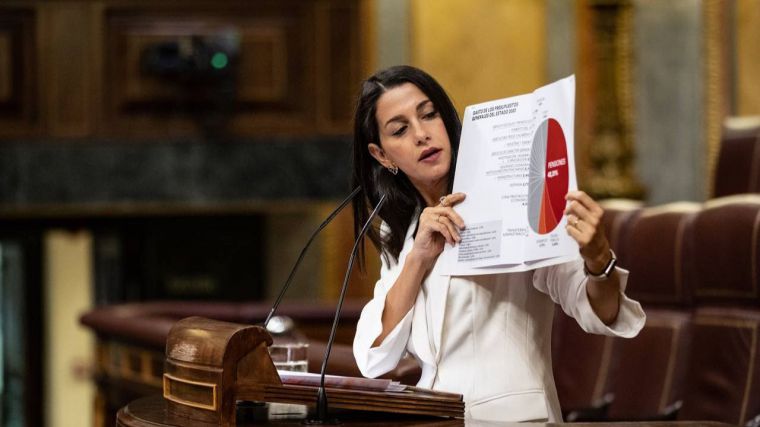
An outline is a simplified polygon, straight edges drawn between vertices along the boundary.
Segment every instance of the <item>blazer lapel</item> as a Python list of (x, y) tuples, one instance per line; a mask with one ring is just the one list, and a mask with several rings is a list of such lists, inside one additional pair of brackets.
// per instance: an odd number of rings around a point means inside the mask
[[(421, 291), (415, 302), (415, 307), (412, 330), (412, 338), (415, 351), (420, 359), (429, 365), (436, 366), (440, 360), (442, 352), (440, 351), (441, 347), (446, 304), (450, 282), (450, 276), (433, 276), (434, 271), (429, 275), (427, 280), (432, 280), (428, 289), (430, 294), (426, 295)], [(429, 306), (432, 311), (430, 318), (432, 322), (428, 320), (427, 312), (428, 308), (427, 299), (431, 299), (431, 305)]]
[[(435, 365), (435, 355), (429, 337), (428, 327), (429, 327), (426, 316), (427, 297), (421, 288), (415, 301), (411, 338), (415, 352), (420, 359), (426, 364), (431, 365)], [(418, 219), (418, 212), (409, 226), (405, 239), (404, 252), (410, 251), (413, 245), (414, 239), (414, 231), (416, 230)]]
[(429, 337), (425, 305), (425, 297), (420, 293), (417, 298), (415, 305), (411, 337), (414, 349), (418, 356), (425, 364), (434, 366), (436, 360)]
[[(440, 350), (442, 341), (443, 325), (451, 276), (441, 276), (437, 262), (426, 279), (429, 285), (427, 295), (421, 290), (415, 302), (415, 308), (412, 331), (412, 339), (416, 353), (421, 360), (431, 365), (437, 365), (442, 353)], [(406, 245), (411, 249), (418, 220), (417, 216), (411, 223), (406, 236)], [(427, 312), (428, 308), (427, 299), (432, 299), (429, 306), (432, 310), (432, 323), (428, 321)], [(431, 343), (431, 337), (435, 341)]]
[(431, 286), (429, 288), (431, 293), (435, 293), (432, 317), (434, 323), (428, 327), (434, 328), (433, 335), (435, 342), (433, 348), (438, 349), (435, 355), (436, 364), (439, 362), (442, 354), (441, 348), (443, 337), (443, 329), (451, 276), (445, 276), (441, 275), (437, 272), (437, 268), (433, 268), (428, 279), (432, 281)]

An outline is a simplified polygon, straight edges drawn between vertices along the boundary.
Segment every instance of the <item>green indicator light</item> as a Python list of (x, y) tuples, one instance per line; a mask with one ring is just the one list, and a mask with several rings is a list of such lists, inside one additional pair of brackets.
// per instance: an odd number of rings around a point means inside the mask
[(216, 52), (212, 57), (210, 63), (213, 68), (218, 69), (222, 69), (227, 66), (229, 61), (228, 57), (225, 53), (221, 52)]

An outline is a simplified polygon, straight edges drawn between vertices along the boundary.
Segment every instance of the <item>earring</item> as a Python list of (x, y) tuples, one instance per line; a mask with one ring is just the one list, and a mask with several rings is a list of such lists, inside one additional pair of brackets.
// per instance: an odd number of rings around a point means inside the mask
[(390, 164), (392, 165), (386, 168), (391, 174), (396, 175), (398, 174), (399, 168), (394, 164)]

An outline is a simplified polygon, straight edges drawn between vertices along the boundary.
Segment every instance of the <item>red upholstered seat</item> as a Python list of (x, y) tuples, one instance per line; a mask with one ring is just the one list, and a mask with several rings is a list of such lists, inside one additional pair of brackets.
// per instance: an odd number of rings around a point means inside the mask
[(760, 299), (758, 285), (758, 273), (760, 266), (760, 195), (738, 195), (710, 200), (688, 225), (684, 243), (690, 256), (690, 275), (685, 279), (693, 284), (694, 301), (698, 307), (692, 320), (692, 342), (685, 387), (684, 404), (678, 418), (685, 420), (713, 420), (742, 425), (760, 413)]
[(685, 386), (684, 404), (679, 414), (679, 420), (714, 420), (742, 426), (750, 419), (760, 413), (760, 329), (760, 310), (723, 307), (698, 308), (693, 319), (691, 349)]
[(746, 125), (734, 126), (729, 123), (724, 128), (715, 175), (713, 197), (721, 197), (736, 194), (760, 192), (760, 118), (755, 118), (754, 122)]
[(609, 409), (609, 418), (620, 420), (650, 419), (664, 416), (679, 401), (683, 399), (683, 382), (689, 357), (690, 325), (691, 312), (649, 308), (647, 312), (647, 321), (645, 327), (635, 339), (615, 339), (611, 355), (611, 365), (606, 392), (611, 393), (614, 397)]
[(554, 376), (561, 407), (565, 413), (575, 410), (591, 408), (603, 400), (606, 384), (608, 379), (613, 338), (605, 336), (589, 334), (582, 330), (575, 320), (564, 313), (558, 305), (555, 310), (555, 314), (552, 333), (552, 360)]
[(644, 204), (640, 201), (628, 199), (607, 199), (600, 201), (600, 204), (605, 211), (602, 220), (605, 232), (612, 249), (617, 254), (619, 262), (623, 261), (626, 257), (624, 248), (625, 244), (622, 241), (631, 218), (635, 217), (641, 210)]
[(689, 274), (686, 280), (693, 285), (693, 293), (696, 300), (700, 305), (735, 304), (746, 306), (760, 307), (760, 290), (758, 284), (758, 273), (760, 266), (760, 195), (739, 195), (709, 201), (689, 225), (685, 241), (691, 265), (687, 270)]
[[(631, 339), (616, 338), (585, 333), (574, 320), (558, 309), (555, 313), (554, 334), (552, 343), (554, 372), (558, 393), (563, 410), (566, 414), (578, 410), (584, 411), (588, 415), (588, 409), (599, 405), (609, 396), (613, 397), (608, 410), (592, 416), (605, 416), (611, 419), (630, 420), (655, 419), (663, 416), (669, 407), (683, 398), (683, 381), (689, 356), (690, 312), (665, 309), (647, 309), (647, 324), (638, 337)], [(588, 420), (582, 418), (574, 421)]]
[(644, 209), (628, 220), (623, 232), (620, 265), (631, 271), (626, 291), (631, 297), (640, 301), (646, 308), (653, 304), (681, 307), (691, 305), (690, 283), (685, 280), (688, 257), (683, 244), (686, 227), (700, 208), (700, 204), (683, 202)]
[(605, 203), (605, 229), (612, 246), (617, 252), (621, 266), (630, 270), (627, 293), (643, 302), (648, 318), (647, 324), (638, 337), (629, 340), (585, 334), (575, 322), (560, 310), (556, 310), (552, 344), (553, 348), (554, 372), (560, 400), (564, 410), (584, 409), (602, 402), (606, 396), (614, 396), (607, 414), (611, 419), (643, 419), (660, 417), (669, 406), (681, 398), (683, 372), (688, 357), (689, 315), (687, 308), (691, 301), (689, 287), (684, 281), (683, 240), (687, 225), (700, 209), (701, 205), (694, 203), (680, 203), (640, 209), (636, 204)]

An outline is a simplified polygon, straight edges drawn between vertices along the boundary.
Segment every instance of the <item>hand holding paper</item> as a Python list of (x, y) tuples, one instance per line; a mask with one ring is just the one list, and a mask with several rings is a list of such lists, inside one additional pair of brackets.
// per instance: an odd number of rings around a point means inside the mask
[(608, 262), (610, 247), (605, 235), (602, 221), (603, 209), (590, 197), (582, 191), (574, 191), (567, 194), (566, 199), (568, 203), (565, 211), (568, 221), (566, 228), (568, 232), (578, 243), (580, 247), (580, 252), (584, 259), (587, 267), (596, 272), (601, 271)]

